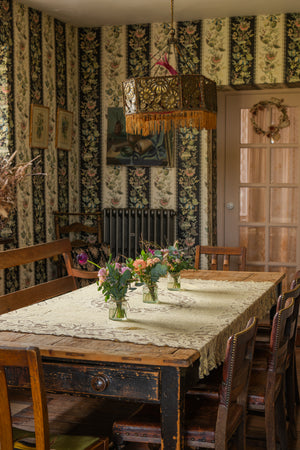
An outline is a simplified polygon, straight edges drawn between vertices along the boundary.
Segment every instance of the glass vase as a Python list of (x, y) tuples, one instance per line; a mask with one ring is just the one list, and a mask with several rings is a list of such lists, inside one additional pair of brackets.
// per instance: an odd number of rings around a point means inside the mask
[(181, 289), (181, 281), (180, 272), (171, 272), (173, 273), (168, 272), (167, 279), (167, 288), (168, 290), (177, 291)]
[(119, 300), (110, 300), (109, 303), (109, 318), (110, 320), (121, 321), (126, 321), (127, 319), (127, 300), (123, 299)]
[(157, 284), (153, 283), (155, 284), (150, 285), (146, 284), (143, 285), (143, 302), (146, 303), (158, 303)]

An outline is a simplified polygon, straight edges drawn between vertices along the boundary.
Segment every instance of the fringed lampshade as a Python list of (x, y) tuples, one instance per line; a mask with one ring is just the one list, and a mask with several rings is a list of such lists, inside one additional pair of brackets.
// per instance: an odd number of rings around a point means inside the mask
[(171, 0), (171, 27), (167, 44), (167, 52), (161, 60), (155, 63), (165, 67), (172, 75), (164, 76), (153, 76), (132, 78), (122, 82), (123, 92), (123, 103), (126, 122), (126, 132), (130, 134), (138, 134), (147, 135), (180, 127), (191, 127), (210, 129), (216, 129), (217, 96), (216, 91), (216, 83), (200, 74), (180, 74), (168, 63), (167, 54), (173, 46), (175, 56), (180, 55), (187, 66), (187, 72), (191, 72), (194, 63), (189, 60), (186, 50), (175, 37), (175, 30), (173, 26), (173, 14), (174, 0)]
[(163, 130), (168, 131), (173, 127), (175, 128), (187, 126), (199, 128), (212, 129), (216, 129), (216, 113), (217, 109), (216, 92), (216, 83), (201, 75), (197, 74), (179, 75), (131, 78), (123, 82), (123, 102), (126, 120), (126, 133), (147, 135), (156, 133)]

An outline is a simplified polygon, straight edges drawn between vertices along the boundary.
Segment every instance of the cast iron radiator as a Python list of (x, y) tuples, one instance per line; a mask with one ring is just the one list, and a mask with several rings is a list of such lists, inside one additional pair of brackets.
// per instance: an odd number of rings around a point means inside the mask
[(172, 245), (175, 240), (175, 222), (176, 212), (173, 210), (160, 209), (124, 208), (105, 208), (103, 211), (103, 241), (110, 245), (111, 252), (113, 257), (120, 256), (135, 258), (140, 252), (141, 248), (141, 241), (156, 243), (161, 247)]

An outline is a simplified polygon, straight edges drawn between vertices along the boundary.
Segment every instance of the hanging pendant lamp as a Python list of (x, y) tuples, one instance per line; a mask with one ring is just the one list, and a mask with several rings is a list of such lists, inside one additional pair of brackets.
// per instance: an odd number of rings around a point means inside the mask
[(175, 36), (175, 30), (173, 26), (173, 16), (174, 0), (171, 0), (171, 27), (166, 47), (167, 51), (163, 51), (163, 56), (154, 64), (164, 66), (171, 74), (166, 76), (153, 76), (130, 78), (122, 83), (123, 93), (123, 103), (126, 121), (126, 132), (130, 134), (141, 134), (145, 136), (162, 131), (166, 132), (172, 129), (182, 127), (193, 127), (201, 129), (216, 129), (217, 100), (216, 83), (202, 75), (193, 73), (185, 74), (179, 74), (168, 62), (167, 56), (173, 48), (175, 55), (180, 55), (190, 73), (192, 65), (189, 61), (184, 47), (178, 41)]

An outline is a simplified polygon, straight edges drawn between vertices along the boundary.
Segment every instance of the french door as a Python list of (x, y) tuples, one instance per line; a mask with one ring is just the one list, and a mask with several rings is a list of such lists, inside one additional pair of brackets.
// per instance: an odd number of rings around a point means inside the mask
[[(287, 284), (300, 265), (300, 141), (299, 137), (300, 121), (300, 90), (285, 90), (265, 91), (229, 93), (221, 95), (218, 123), (218, 140), (223, 140), (218, 146), (218, 174), (221, 173), (218, 189), (219, 201), (218, 242), (230, 246), (247, 246), (247, 270), (262, 271), (283, 271), (287, 273)], [(279, 130), (279, 134), (273, 138), (257, 133), (253, 125), (253, 119), (256, 127), (266, 131), (270, 125), (278, 125), (282, 119), (282, 111), (274, 104), (277, 100), (273, 99), (282, 99), (286, 107), (290, 125)], [(253, 105), (265, 100), (271, 103), (261, 109), (256, 116), (251, 115), (250, 110)]]

